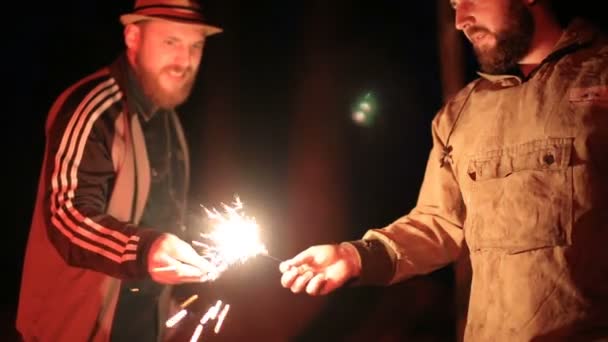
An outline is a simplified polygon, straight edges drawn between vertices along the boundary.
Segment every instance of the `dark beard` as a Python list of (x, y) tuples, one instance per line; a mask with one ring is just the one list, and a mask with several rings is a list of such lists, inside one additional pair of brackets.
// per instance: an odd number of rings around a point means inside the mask
[[(141, 61), (138, 61), (137, 73), (144, 93), (155, 105), (161, 108), (171, 110), (185, 102), (189, 96), (194, 83), (194, 78), (192, 77), (179, 88), (171, 92), (168, 92), (159, 85), (158, 79), (158, 75), (148, 71), (142, 65)], [(169, 72), (173, 67), (166, 67), (161, 70), (161, 72)], [(190, 67), (186, 72), (187, 75), (192, 75), (193, 71)]]
[(481, 70), (486, 73), (493, 74), (503, 74), (513, 70), (517, 67), (519, 61), (525, 56), (529, 49), (535, 27), (532, 15), (524, 5), (517, 1), (512, 1), (509, 10), (508, 17), (512, 19), (508, 21), (508, 28), (496, 33), (492, 33), (496, 40), (496, 46), (490, 50), (482, 50), (474, 48)]

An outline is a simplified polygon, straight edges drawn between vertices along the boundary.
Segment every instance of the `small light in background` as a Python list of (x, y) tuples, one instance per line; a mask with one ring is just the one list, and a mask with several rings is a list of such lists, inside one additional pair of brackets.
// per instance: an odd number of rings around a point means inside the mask
[(366, 114), (362, 111), (355, 111), (352, 117), (355, 122), (355, 123), (360, 124), (364, 124), (364, 123), (366, 119)]
[(377, 105), (375, 100), (371, 92), (369, 92), (356, 102), (356, 103), (353, 109), (351, 117), (354, 123), (358, 125), (367, 127), (372, 125), (374, 121), (375, 117), (377, 113)]

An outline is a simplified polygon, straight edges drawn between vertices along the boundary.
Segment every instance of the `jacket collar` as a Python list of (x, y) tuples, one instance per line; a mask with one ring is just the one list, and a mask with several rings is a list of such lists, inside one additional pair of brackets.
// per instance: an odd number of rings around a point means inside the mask
[[(579, 17), (572, 19), (569, 23), (552, 51), (529, 75), (533, 75), (538, 68), (545, 63), (552, 61), (577, 50), (593, 41), (598, 32), (597, 28), (587, 21)], [(523, 83), (524, 77), (517, 73), (507, 74), (488, 74), (477, 70), (478, 75), (494, 83), (499, 83), (505, 86), (519, 84)]]
[(120, 87), (124, 90), (126, 102), (130, 113), (137, 113), (141, 119), (145, 122), (149, 121), (159, 110), (153, 103), (149, 97), (145, 95), (140, 83), (135, 74), (135, 72), (129, 62), (125, 53), (122, 53), (113, 63), (110, 67), (113, 75), (117, 81)]

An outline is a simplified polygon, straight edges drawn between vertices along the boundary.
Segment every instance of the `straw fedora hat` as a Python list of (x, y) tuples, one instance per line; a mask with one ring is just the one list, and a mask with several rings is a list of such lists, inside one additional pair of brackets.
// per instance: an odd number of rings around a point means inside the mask
[(136, 0), (133, 11), (120, 16), (120, 20), (123, 25), (127, 25), (138, 21), (151, 19), (175, 21), (203, 26), (208, 36), (222, 32), (221, 28), (209, 24), (204, 18), (200, 4), (194, 0)]

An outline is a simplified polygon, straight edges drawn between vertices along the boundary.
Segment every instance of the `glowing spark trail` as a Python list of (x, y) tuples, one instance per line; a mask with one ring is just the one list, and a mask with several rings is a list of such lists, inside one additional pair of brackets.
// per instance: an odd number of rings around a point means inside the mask
[(191, 337), (190, 342), (198, 341), (204, 329), (204, 326), (208, 321), (217, 319), (216, 326), (215, 324), (214, 331), (216, 334), (219, 333), (220, 328), (223, 321), (224, 320), (230, 306), (226, 304), (220, 313), (223, 303), (221, 300), (218, 300), (214, 306), (213, 306), (203, 315), (194, 331), (193, 335)]
[[(213, 330), (215, 334), (219, 333), (223, 322), (229, 310), (230, 306), (229, 304), (225, 304), (219, 299), (215, 304), (204, 313), (196, 327), (190, 340), (192, 342), (198, 341), (202, 335), (205, 325), (212, 320), (217, 320)], [(188, 312), (186, 308), (191, 304), (198, 299), (198, 295), (194, 295), (189, 298), (180, 304), (181, 310), (166, 321), (166, 326), (170, 328), (174, 327), (178, 323), (186, 316)]]
[(182, 320), (187, 314), (187, 312), (186, 307), (198, 299), (198, 295), (195, 294), (190, 297), (185, 301), (180, 304), (180, 306), (181, 310), (171, 317), (166, 321), (166, 326), (168, 327), (172, 327), (174, 326)]
[(220, 330), (223, 322), (227, 314), (230, 307), (229, 303), (228, 305), (227, 303), (226, 305), (220, 314), (218, 320), (214, 329), (215, 334), (219, 333)]
[(183, 309), (181, 310), (169, 319), (166, 322), (166, 326), (170, 328), (174, 326), (178, 323), (187, 315), (187, 310), (185, 309)]

